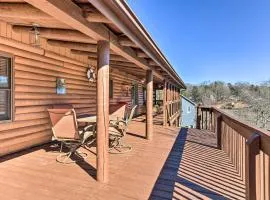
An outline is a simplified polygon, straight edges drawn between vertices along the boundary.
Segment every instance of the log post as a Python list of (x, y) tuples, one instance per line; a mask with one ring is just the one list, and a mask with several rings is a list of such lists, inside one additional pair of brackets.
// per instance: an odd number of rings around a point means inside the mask
[(217, 114), (216, 116), (215, 131), (217, 138), (217, 148), (220, 149), (221, 149), (221, 130), (222, 116), (221, 114)]
[(167, 126), (167, 109), (166, 111), (167, 107), (166, 109), (167, 105), (167, 82), (168, 81), (164, 80), (163, 95), (163, 126)]
[(108, 153), (109, 131), (109, 69), (110, 49), (108, 41), (98, 41), (97, 46), (97, 181), (105, 183), (108, 182), (108, 173), (109, 175), (108, 168), (109, 168), (108, 164)]
[(255, 158), (259, 156), (260, 148), (260, 135), (256, 133), (255, 133), (247, 140), (246, 145), (246, 150), (245, 167), (246, 179), (245, 177), (246, 185), (246, 199), (248, 200), (252, 200), (257, 199), (258, 193), (256, 192), (258, 192), (257, 188), (259, 183), (260, 183), (258, 179), (256, 178), (256, 174), (258, 174), (258, 167), (256, 167), (256, 163), (259, 161), (256, 162), (257, 159)]
[(151, 70), (147, 70), (146, 75), (146, 79), (147, 97), (147, 101), (146, 108), (147, 106), (146, 124), (146, 138), (149, 140), (151, 140), (153, 136), (153, 71)]

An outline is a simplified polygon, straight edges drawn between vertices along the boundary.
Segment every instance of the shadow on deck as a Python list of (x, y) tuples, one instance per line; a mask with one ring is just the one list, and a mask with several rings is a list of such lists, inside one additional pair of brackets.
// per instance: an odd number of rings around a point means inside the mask
[(0, 189), (1, 199), (17, 200), (24, 199), (37, 199), (41, 200), (56, 199), (70, 200), (77, 199), (115, 199), (119, 200), (124, 199), (150, 199), (170, 199), (244, 199), (245, 188), (236, 170), (231, 163), (225, 153), (215, 148), (215, 137), (213, 133), (201, 131), (193, 129), (181, 129), (170, 127), (163, 127), (159, 125), (162, 117), (158, 116), (155, 118), (154, 135), (153, 141), (144, 140), (145, 132), (145, 128), (144, 117), (142, 116), (133, 120), (130, 126), (125, 142), (133, 146), (133, 151), (127, 154), (115, 155), (110, 155), (110, 180), (108, 184), (103, 184), (97, 183), (95, 179), (96, 165), (96, 161), (95, 148), (92, 148), (88, 158), (83, 162), (75, 164), (67, 165), (60, 164), (55, 161), (56, 154), (49, 144), (29, 149), (0, 159)]
[(182, 128), (165, 163), (157, 181), (151, 194), (150, 199), (156, 200), (161, 199), (239, 199), (245, 199), (245, 187), (244, 182), (226, 154), (222, 151), (216, 148), (216, 139), (214, 133), (195, 129), (188, 129)]

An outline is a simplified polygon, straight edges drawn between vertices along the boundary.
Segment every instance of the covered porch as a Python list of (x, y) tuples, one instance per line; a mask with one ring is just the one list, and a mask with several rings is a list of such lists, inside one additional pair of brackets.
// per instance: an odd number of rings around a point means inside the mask
[(10, 1), (0, 1), (0, 42), (1, 74), (4, 78), (5, 87), (1, 93), (1, 104), (0, 149), (0, 157), (9, 154), (49, 142), (52, 137), (52, 124), (47, 110), (58, 104), (67, 104), (73, 108), (72, 112), (78, 117), (85, 115), (95, 115), (97, 153), (93, 155), (93, 160), (96, 160), (96, 180), (105, 183), (109, 181), (109, 151), (108, 153), (110, 108), (124, 102), (130, 108), (137, 106), (136, 115), (145, 114), (145, 130), (142, 135), (149, 141), (156, 137), (153, 133), (153, 107), (155, 86), (159, 86), (164, 92), (162, 124), (179, 126), (180, 106), (180, 89), (185, 87), (184, 83), (131, 10), (125, 1), (45, 0), (12, 0)]
[(89, 156), (87, 160), (70, 165), (63, 165), (55, 162), (55, 148), (52, 144), (48, 144), (30, 149), (1, 158), (0, 171), (1, 180), (0, 185), (1, 198), (6, 199), (66, 199), (149, 199), (245, 199), (245, 186), (239, 174), (225, 153), (216, 148), (216, 138), (214, 133), (192, 129), (181, 129), (173, 127), (166, 127), (159, 125), (163, 119), (162, 115), (157, 115), (154, 119), (154, 132), (155, 136), (152, 141), (145, 140), (145, 117), (143, 116), (134, 119), (130, 127), (125, 142), (129, 143), (133, 145), (133, 151), (127, 154), (116, 155), (110, 154), (109, 164), (110, 178), (108, 184), (102, 184), (96, 181), (96, 171), (95, 148), (91, 149), (93, 156)]

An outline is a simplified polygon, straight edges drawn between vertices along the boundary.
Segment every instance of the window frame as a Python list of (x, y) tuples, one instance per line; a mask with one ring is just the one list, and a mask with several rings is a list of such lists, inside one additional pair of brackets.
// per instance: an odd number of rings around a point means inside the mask
[(114, 95), (114, 83), (113, 79), (110, 79), (109, 82), (109, 99), (113, 99)]
[(9, 91), (10, 94), (9, 97), (10, 98), (8, 102), (9, 110), (9, 114), (8, 112), (9, 119), (1, 119), (0, 117), (0, 124), (5, 123), (13, 122), (14, 120), (14, 87), (14, 66), (13, 68), (14, 62), (14, 56), (11, 54), (4, 52), (0, 51), (0, 57), (2, 57), (10, 59), (10, 65), (9, 76), (10, 80), (9, 84), (9, 89), (0, 89), (2, 91)]

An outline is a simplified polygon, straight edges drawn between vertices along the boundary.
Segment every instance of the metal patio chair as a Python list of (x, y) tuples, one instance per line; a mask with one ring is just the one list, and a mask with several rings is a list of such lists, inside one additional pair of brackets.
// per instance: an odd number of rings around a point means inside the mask
[(122, 119), (110, 120), (109, 133), (109, 152), (112, 153), (124, 153), (128, 152), (132, 150), (132, 147), (129, 145), (124, 145), (122, 141), (127, 132), (128, 125), (130, 124), (134, 115), (137, 105), (135, 105), (132, 109), (129, 116), (124, 119), (124, 116)]
[[(53, 139), (60, 142), (60, 153), (57, 157), (56, 160), (61, 163), (67, 164), (76, 162), (75, 157), (73, 161), (72, 158), (74, 155), (81, 159), (85, 159), (88, 155), (85, 153), (83, 153), (78, 150), (81, 147), (87, 146), (95, 141), (96, 137), (95, 127), (94, 125), (90, 125), (81, 130), (78, 129), (78, 125), (76, 119), (76, 114), (74, 109), (67, 106), (55, 106), (48, 110), (52, 125)], [(62, 153), (63, 146), (67, 148), (69, 152)]]

